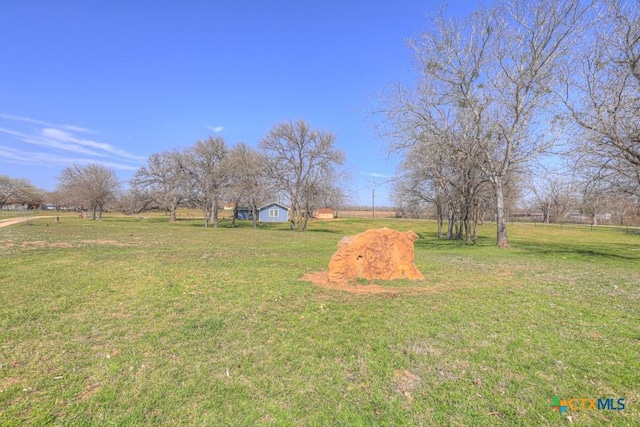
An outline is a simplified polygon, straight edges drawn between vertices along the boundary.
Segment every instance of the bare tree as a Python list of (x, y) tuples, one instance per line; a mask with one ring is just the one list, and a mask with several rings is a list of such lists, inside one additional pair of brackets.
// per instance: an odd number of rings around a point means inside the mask
[(320, 208), (331, 208), (337, 211), (344, 207), (347, 196), (344, 190), (346, 186), (345, 183), (348, 179), (346, 175), (335, 170), (330, 170), (321, 176), (317, 182), (310, 187), (309, 191), (305, 192), (304, 197), (304, 204), (308, 213)]
[(412, 146), (406, 153), (405, 160), (401, 163), (397, 180), (396, 191), (401, 191), (410, 205), (419, 206), (425, 203), (430, 203), (435, 207), (438, 224), (438, 237), (442, 237), (442, 230), (445, 217), (448, 221), (447, 239), (462, 239), (463, 233), (467, 241), (475, 241), (477, 236), (477, 225), (480, 218), (481, 199), (485, 196), (488, 182), (474, 162), (469, 161), (469, 156), (463, 155), (471, 146), (443, 132), (438, 139), (425, 135), (420, 142)]
[(120, 183), (114, 171), (104, 166), (97, 164), (89, 164), (85, 166), (73, 165), (64, 169), (58, 179), (58, 191), (63, 194), (68, 203), (77, 207), (90, 209), (92, 212), (92, 219), (102, 219), (102, 214), (107, 204), (114, 201), (120, 188)]
[[(473, 164), (492, 185), (497, 225), (497, 244), (502, 247), (509, 247), (505, 210), (505, 192), (510, 180), (536, 157), (547, 150), (553, 141), (548, 112), (551, 89), (558, 84), (554, 71), (571, 47), (571, 36), (581, 21), (587, 6), (579, 0), (541, 0), (533, 1), (518, 0), (514, 1), (499, 1), (490, 9), (479, 9), (465, 20), (446, 19), (442, 14), (433, 21), (432, 29), (412, 43), (421, 66), (422, 75), (415, 93), (401, 89), (395, 97), (386, 113), (395, 127), (396, 136), (403, 136), (404, 142), (392, 144), (394, 149), (404, 150), (409, 145), (439, 139), (449, 144), (455, 142), (457, 147), (447, 152)], [(440, 153), (426, 151), (430, 156)]]
[(11, 178), (7, 176), (0, 175), (0, 208), (8, 204), (29, 205), (38, 205), (42, 203), (44, 199), (44, 191), (37, 188), (25, 179)]
[(582, 211), (591, 217), (591, 225), (598, 225), (598, 219), (605, 213), (611, 197), (602, 181), (592, 181), (584, 183), (582, 190), (582, 199), (581, 203)]
[(269, 183), (266, 175), (265, 166), (266, 162), (262, 154), (244, 143), (238, 143), (230, 149), (225, 167), (228, 169), (229, 184), (225, 192), (227, 199), (232, 201), (234, 205), (234, 212), (232, 226), (234, 226), (238, 208), (241, 204), (247, 207), (251, 210), (252, 214), (253, 228), (257, 228), (258, 213), (258, 208), (273, 197), (273, 190)]
[(623, 225), (628, 224), (628, 219), (640, 206), (640, 198), (631, 194), (616, 192), (615, 197), (612, 197), (607, 206), (607, 208), (611, 214), (615, 217), (615, 220), (618, 225)]
[(183, 162), (181, 160), (182, 153), (176, 150), (152, 154), (147, 161), (147, 165), (140, 168), (131, 181), (131, 185), (135, 192), (136, 197), (131, 200), (140, 203), (140, 196), (146, 196), (161, 209), (166, 209), (170, 215), (170, 222), (176, 222), (176, 210), (188, 197), (188, 182), (185, 171), (181, 166)]
[(593, 20), (592, 31), (586, 34), (582, 49), (577, 49), (570, 67), (565, 70), (566, 82), (565, 89), (561, 96), (577, 129), (573, 136), (572, 154), (579, 166), (597, 180), (604, 180), (612, 187), (629, 194), (640, 195), (640, 113), (637, 106), (640, 95), (640, 1), (605, 0), (599, 16)]
[(542, 221), (546, 223), (560, 221), (571, 208), (577, 204), (576, 199), (576, 186), (573, 178), (549, 173), (541, 177), (534, 183), (529, 186), (533, 194), (533, 206), (541, 211), (543, 215)]
[(119, 196), (115, 207), (126, 215), (138, 214), (142, 211), (159, 207), (158, 205), (154, 205), (154, 197), (148, 192), (144, 190), (140, 190), (134, 187), (126, 191)]
[(332, 133), (320, 130), (312, 130), (307, 122), (303, 120), (294, 122), (283, 122), (275, 126), (261, 141), (260, 146), (266, 158), (266, 170), (269, 177), (288, 200), (291, 207), (292, 221), (292, 227), (304, 232), (306, 228), (314, 193), (326, 177), (334, 175), (336, 167), (344, 162), (344, 155), (341, 150), (334, 148), (335, 137)]
[(180, 158), (180, 167), (185, 174), (192, 200), (202, 209), (205, 227), (208, 227), (210, 223), (217, 228), (219, 224), (218, 219), (218, 210), (224, 190), (228, 184), (229, 176), (225, 163), (228, 150), (222, 137), (209, 137), (208, 139), (197, 141), (194, 146), (189, 147)]
[[(391, 198), (396, 208), (396, 217), (403, 218), (422, 218), (432, 204), (437, 209), (438, 204), (431, 196), (431, 190), (429, 186), (432, 182), (422, 180), (416, 185), (412, 185), (412, 175), (406, 174), (401, 175), (397, 174), (391, 184)], [(436, 212), (438, 220), (438, 237), (442, 238), (442, 226), (441, 221), (442, 217)]]

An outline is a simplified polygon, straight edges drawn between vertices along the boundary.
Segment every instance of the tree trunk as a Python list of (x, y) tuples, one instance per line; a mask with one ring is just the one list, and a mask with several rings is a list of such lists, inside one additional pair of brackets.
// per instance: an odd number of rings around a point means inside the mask
[(472, 236), (471, 221), (470, 216), (467, 212), (467, 214), (464, 220), (464, 225), (465, 237), (467, 242), (471, 242), (473, 241)]
[(462, 235), (463, 225), (461, 220), (457, 220), (455, 224), (456, 235), (455, 238), (457, 240), (462, 240)]
[(209, 213), (206, 205), (203, 205), (202, 209), (204, 218), (204, 226), (207, 227), (209, 226)]
[(449, 240), (452, 240), (454, 236), (453, 235), (453, 231), (455, 216), (453, 210), (448, 211), (448, 225), (446, 238)]
[(252, 209), (252, 216), (253, 228), (256, 229), (257, 229), (258, 223), (257, 225), (258, 218), (258, 214), (257, 205), (254, 203), (253, 202), (251, 207)]
[(238, 213), (238, 202), (235, 202), (234, 205), (232, 213), (232, 221), (231, 226), (232, 228), (236, 226), (236, 220)]
[(214, 228), (218, 228), (219, 223), (218, 219), (217, 198), (214, 198), (211, 205), (211, 222)]
[(549, 222), (550, 224), (550, 212), (551, 208), (550, 203), (546, 203), (548, 204), (543, 205), (543, 222), (548, 224)]
[(176, 222), (176, 216), (177, 204), (174, 199), (169, 205), (170, 221), (171, 223)]
[(444, 218), (444, 210), (442, 204), (436, 199), (435, 205), (436, 209), (437, 219), (437, 235), (440, 240), (442, 237), (443, 226)]
[(297, 202), (294, 202), (291, 209), (292, 217), (290, 220), (292, 224), (292, 225), (291, 229), (301, 231), (301, 208)]
[(479, 209), (479, 205), (475, 202), (473, 206), (472, 217), (472, 237), (471, 241), (475, 243), (477, 240), (477, 229), (478, 225)]
[(504, 195), (501, 181), (497, 179), (494, 183), (496, 202), (496, 212), (497, 234), (497, 246), (504, 248), (509, 248), (510, 246), (507, 234), (507, 228), (505, 215), (504, 210)]
[(309, 214), (308, 216), (309, 211), (309, 207), (307, 203), (305, 206), (304, 216), (303, 214), (303, 220), (302, 231), (304, 231), (306, 230)]

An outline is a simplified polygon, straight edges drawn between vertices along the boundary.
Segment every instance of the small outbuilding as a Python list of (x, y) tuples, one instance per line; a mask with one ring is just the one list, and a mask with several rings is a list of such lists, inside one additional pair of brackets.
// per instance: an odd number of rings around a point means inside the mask
[(313, 218), (318, 219), (331, 219), (335, 218), (334, 210), (330, 208), (323, 208), (321, 209), (317, 209), (313, 211)]
[(277, 202), (273, 202), (258, 208), (258, 220), (261, 222), (289, 222), (289, 208)]
[(252, 209), (248, 207), (238, 207), (235, 212), (235, 215), (236, 219), (243, 220), (252, 220), (253, 216)]

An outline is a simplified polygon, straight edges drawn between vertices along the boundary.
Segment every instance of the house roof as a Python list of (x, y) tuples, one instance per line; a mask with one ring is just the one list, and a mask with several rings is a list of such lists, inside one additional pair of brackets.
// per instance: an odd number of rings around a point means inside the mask
[(315, 212), (319, 214), (333, 214), (334, 212), (334, 210), (330, 208), (324, 208), (320, 209), (317, 209)]
[(289, 211), (289, 207), (277, 202), (272, 202), (259, 207), (259, 210), (275, 205), (276, 205), (288, 211)]

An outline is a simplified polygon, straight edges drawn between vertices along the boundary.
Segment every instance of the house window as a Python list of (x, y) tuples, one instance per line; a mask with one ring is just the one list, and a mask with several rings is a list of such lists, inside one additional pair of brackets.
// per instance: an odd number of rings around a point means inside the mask
[(269, 209), (269, 217), (277, 217), (279, 216), (279, 212), (278, 209)]

